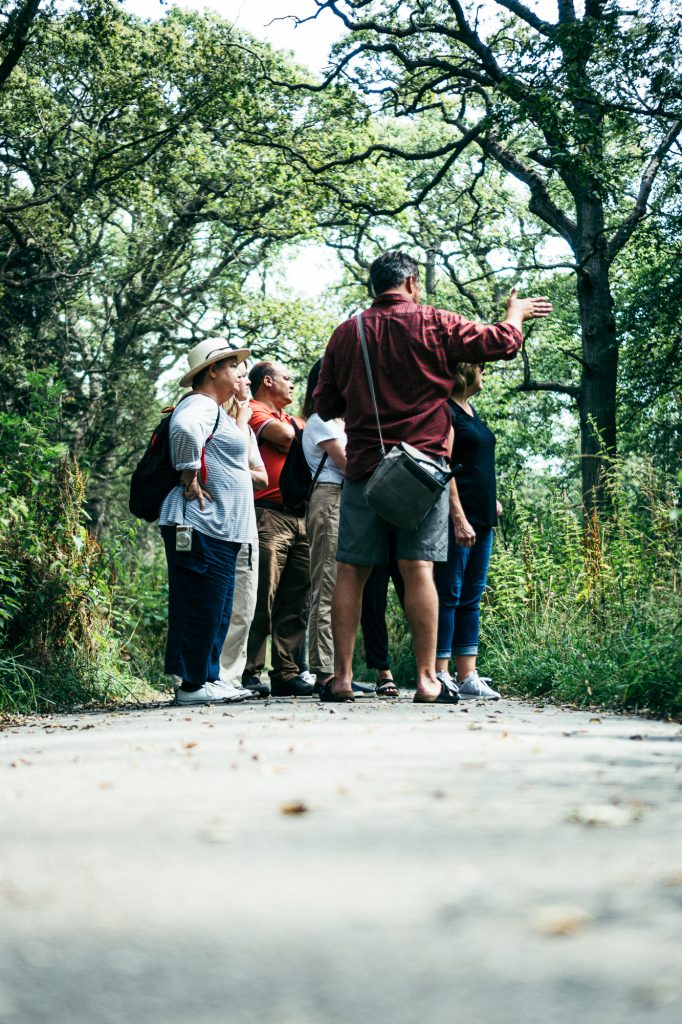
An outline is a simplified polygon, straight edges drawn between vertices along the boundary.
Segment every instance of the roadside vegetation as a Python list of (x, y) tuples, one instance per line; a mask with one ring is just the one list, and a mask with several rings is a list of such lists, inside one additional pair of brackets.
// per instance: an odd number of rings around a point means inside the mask
[[(386, 245), (404, 245), (423, 259), (426, 300), (474, 319), (497, 320), (510, 286), (551, 296), (556, 315), (529, 331), (521, 359), (490, 370), (476, 408), (496, 433), (502, 515), (483, 612), (481, 667), (504, 692), (576, 704), (682, 716), (680, 456), (682, 449), (682, 195), (680, 69), (671, 66), (682, 28), (666, 2), (598, 4), (552, 28), (519, 5), (489, 0), (480, 24), (473, 3), (392, 4), (338, 0), (349, 32), (333, 53), (328, 78), (315, 81), (287, 55), (235, 29), (215, 14), (167, 10), (157, 22), (142, 22), (114, 0), (0, 1), (0, 527), (0, 712), (46, 711), (94, 702), (151, 699), (169, 688), (161, 670), (167, 607), (165, 569), (155, 529), (133, 522), (126, 508), (129, 476), (164, 405), (175, 399), (176, 362), (201, 338), (217, 334), (288, 363), (302, 381), (336, 323), (367, 303), (367, 264)], [(303, 300), (286, 270), (297, 251), (312, 244), (328, 246), (339, 258), (339, 284)], [(408, 686), (414, 678), (407, 627), (392, 596), (389, 622), (396, 680)]]

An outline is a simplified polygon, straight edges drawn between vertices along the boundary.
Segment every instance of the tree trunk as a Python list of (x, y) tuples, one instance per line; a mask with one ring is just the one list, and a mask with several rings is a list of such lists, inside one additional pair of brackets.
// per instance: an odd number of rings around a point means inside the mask
[(609, 510), (609, 496), (606, 480), (611, 462), (616, 454), (616, 396), (618, 357), (616, 330), (609, 276), (610, 265), (605, 249), (603, 213), (601, 202), (589, 201), (579, 211), (578, 224), (581, 241), (577, 255), (581, 266), (577, 281), (577, 291), (581, 322), (583, 369), (578, 405), (581, 437), (582, 493), (586, 510)]

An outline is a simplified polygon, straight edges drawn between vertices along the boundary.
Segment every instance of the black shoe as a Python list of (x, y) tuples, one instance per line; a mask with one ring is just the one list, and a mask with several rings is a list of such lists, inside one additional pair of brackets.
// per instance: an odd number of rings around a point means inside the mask
[(300, 696), (309, 696), (313, 695), (314, 689), (314, 684), (297, 675), (289, 679), (275, 682), (273, 681), (271, 685), (271, 692), (273, 697)]
[(257, 675), (253, 675), (245, 673), (242, 678), (242, 683), (243, 687), (252, 691), (257, 697), (262, 698), (270, 696), (271, 690), (270, 684), (264, 681)]

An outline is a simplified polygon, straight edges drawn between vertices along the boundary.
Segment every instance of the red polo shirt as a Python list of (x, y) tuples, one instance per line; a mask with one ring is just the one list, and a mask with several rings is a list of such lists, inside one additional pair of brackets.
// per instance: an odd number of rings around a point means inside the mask
[[(523, 343), (521, 333), (509, 324), (484, 325), (469, 321), (453, 313), (416, 303), (402, 294), (388, 293), (377, 298), (369, 309), (362, 314), (384, 442), (387, 449), (404, 440), (431, 457), (446, 456), (450, 419), (448, 405), (458, 362), (480, 362), (514, 358)], [(371, 474), (380, 461), (379, 439), (355, 317), (340, 325), (333, 333), (326, 350), (315, 395), (317, 410), (323, 420), (344, 416), (347, 436), (347, 478), (355, 481)]]
[(272, 504), (283, 505), (283, 501), (279, 486), (279, 477), (287, 454), (282, 452), (260, 436), (263, 429), (270, 422), (288, 422), (293, 419), (302, 429), (305, 423), (297, 417), (289, 416), (284, 410), (274, 411), (255, 399), (251, 399), (250, 404), (252, 414), (249, 424), (254, 432), (258, 441), (260, 451), (268, 476), (268, 487), (264, 490), (255, 492), (254, 498), (256, 502), (265, 501)]

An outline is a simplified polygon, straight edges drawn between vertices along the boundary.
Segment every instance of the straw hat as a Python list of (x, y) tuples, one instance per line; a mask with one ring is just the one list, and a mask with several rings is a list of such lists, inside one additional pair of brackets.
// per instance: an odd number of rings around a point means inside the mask
[(239, 363), (245, 360), (250, 354), (250, 349), (232, 349), (224, 338), (209, 338), (200, 342), (189, 352), (187, 357), (189, 369), (178, 383), (180, 387), (190, 386), (194, 377), (205, 368), (215, 362), (228, 358), (236, 358)]

